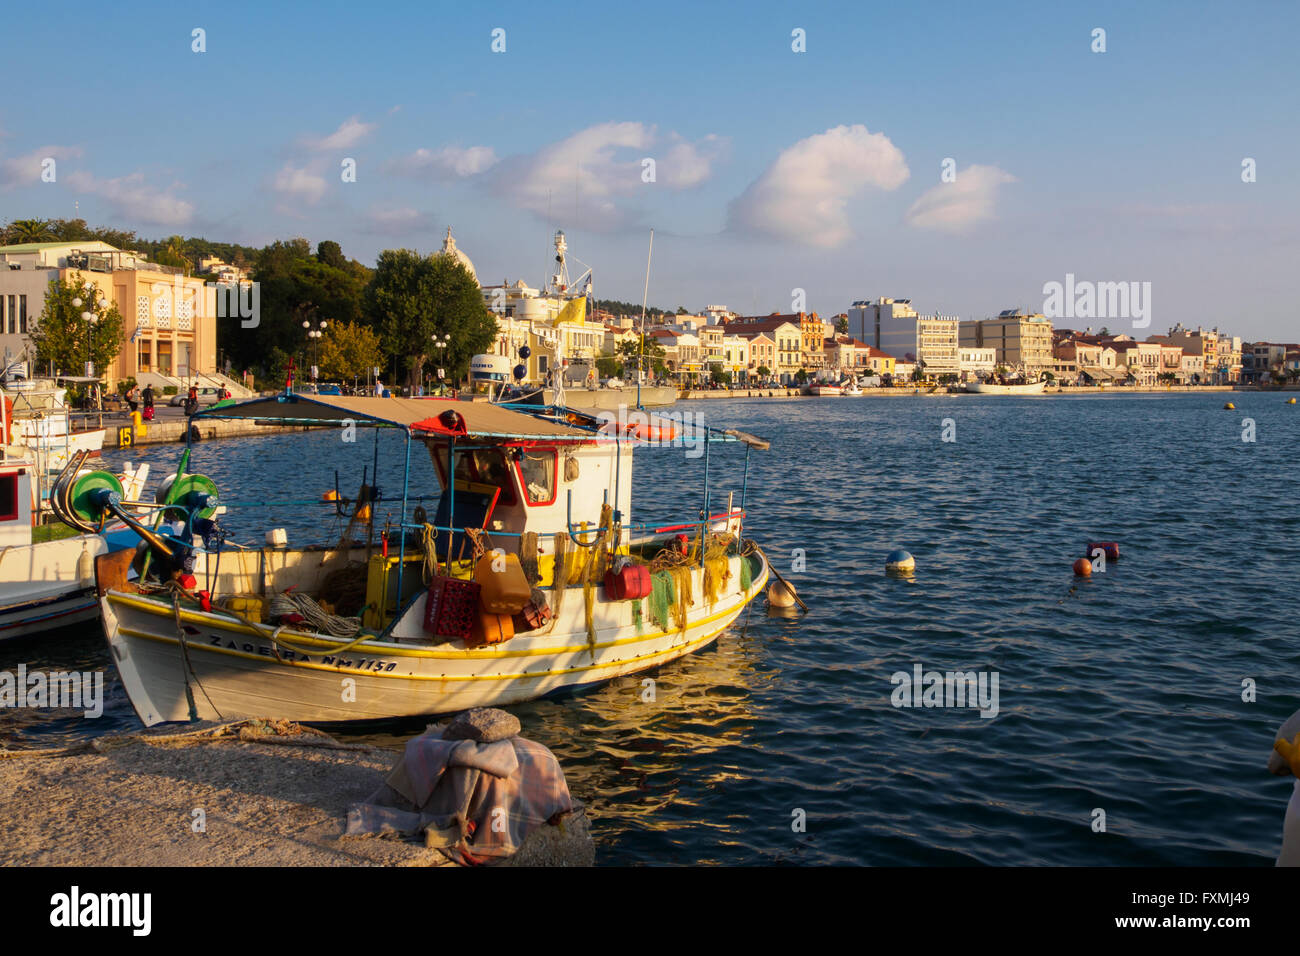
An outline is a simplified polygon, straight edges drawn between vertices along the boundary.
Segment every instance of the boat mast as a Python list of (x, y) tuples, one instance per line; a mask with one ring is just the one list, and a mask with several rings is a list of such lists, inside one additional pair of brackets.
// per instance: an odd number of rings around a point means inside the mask
[(650, 231), (649, 247), (647, 257), (647, 264), (643, 294), (643, 300), (640, 327), (637, 388), (637, 410), (643, 409), (641, 394), (641, 388), (644, 377), (644, 346), (646, 307), (648, 296), (648, 285), (653, 244), (653, 227)]

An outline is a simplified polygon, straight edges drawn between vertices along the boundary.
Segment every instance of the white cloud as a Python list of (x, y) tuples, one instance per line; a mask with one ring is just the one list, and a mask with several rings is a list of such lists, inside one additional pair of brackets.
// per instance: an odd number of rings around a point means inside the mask
[(480, 174), (497, 163), (497, 157), (492, 147), (482, 146), (463, 147), (449, 146), (438, 150), (418, 149), (415, 153), (391, 163), (390, 170), (407, 175), (428, 175), (436, 179), (448, 179), (463, 178)]
[[(596, 230), (614, 229), (629, 220), (632, 212), (621, 205), (620, 200), (652, 187), (684, 188), (707, 179), (715, 154), (721, 151), (722, 141), (710, 136), (693, 146), (676, 136), (666, 152), (658, 156), (653, 148), (656, 140), (655, 128), (638, 122), (611, 122), (594, 125), (530, 154), (510, 157), (498, 163), (489, 177), (493, 189), (519, 206), (542, 216), (562, 215), (568, 223)], [(656, 158), (657, 185), (642, 182), (643, 158)]]
[(409, 235), (413, 233), (431, 232), (435, 229), (432, 213), (425, 213), (409, 207), (376, 207), (366, 212), (366, 224), (364, 231), (371, 234), (388, 235)]
[(905, 219), (910, 225), (955, 233), (965, 231), (977, 222), (992, 218), (997, 190), (1000, 185), (1016, 182), (1016, 177), (995, 166), (970, 165), (966, 169), (957, 171), (955, 182), (938, 184), (921, 195), (906, 212)]
[(692, 144), (673, 133), (673, 143), (657, 166), (658, 180), (671, 188), (682, 189), (694, 187), (711, 177), (713, 165), (727, 153), (728, 141), (714, 134), (709, 134), (697, 144)]
[(59, 162), (69, 158), (80, 157), (84, 151), (79, 147), (49, 145), (38, 148), (27, 154), (6, 159), (0, 161), (0, 188), (8, 188), (41, 183), (42, 163), (47, 158), (52, 158)]
[(144, 174), (138, 173), (111, 179), (98, 179), (89, 173), (79, 171), (68, 175), (67, 182), (75, 189), (95, 195), (106, 201), (116, 215), (131, 220), (159, 225), (178, 226), (188, 223), (194, 215), (194, 205), (165, 190), (146, 184)]
[(804, 139), (783, 151), (773, 164), (730, 205), (729, 225), (825, 248), (841, 245), (853, 236), (846, 210), (846, 202), (868, 187), (893, 191), (910, 176), (903, 154), (884, 134), (870, 132), (862, 125), (840, 126)]
[(333, 133), (323, 137), (304, 137), (302, 143), (310, 149), (324, 151), (346, 149), (358, 144), (376, 128), (376, 124), (362, 122), (358, 116), (353, 116), (344, 121)]
[(307, 167), (297, 167), (287, 162), (276, 174), (272, 185), (275, 190), (287, 199), (301, 202), (311, 205), (317, 203), (324, 195), (328, 187), (324, 177)]

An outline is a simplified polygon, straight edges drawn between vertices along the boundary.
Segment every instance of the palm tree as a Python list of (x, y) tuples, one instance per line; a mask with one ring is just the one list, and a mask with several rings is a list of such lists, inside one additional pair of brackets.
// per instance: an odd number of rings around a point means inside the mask
[(4, 231), (4, 243), (12, 245), (49, 241), (53, 239), (50, 222), (46, 220), (34, 219), (14, 220)]

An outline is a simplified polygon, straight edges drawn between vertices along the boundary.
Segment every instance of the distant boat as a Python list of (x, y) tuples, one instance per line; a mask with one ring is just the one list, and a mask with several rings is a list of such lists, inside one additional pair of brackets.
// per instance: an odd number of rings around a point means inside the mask
[(835, 384), (817, 383), (808, 387), (807, 393), (813, 396), (839, 396), (843, 393), (841, 386)]
[(842, 392), (843, 396), (854, 397), (862, 396), (863, 392), (856, 379), (849, 379), (847, 383), (843, 386)]
[(965, 390), (971, 393), (1002, 395), (1031, 395), (1040, 394), (1044, 391), (1045, 382), (1040, 381), (1032, 383), (1003, 385), (991, 383), (971, 382), (966, 383)]

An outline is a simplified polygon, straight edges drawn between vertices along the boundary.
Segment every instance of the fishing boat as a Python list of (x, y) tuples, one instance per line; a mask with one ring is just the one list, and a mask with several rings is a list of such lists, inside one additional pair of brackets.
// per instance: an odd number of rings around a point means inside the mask
[(965, 384), (965, 391), (969, 393), (1000, 395), (1035, 395), (1044, 393), (1045, 382), (1040, 381), (1031, 383), (1015, 384), (1000, 384), (989, 382), (969, 382)]
[(858, 397), (864, 394), (863, 390), (856, 379), (850, 378), (842, 388), (841, 395), (848, 397)]
[(80, 378), (38, 379), (9, 382), (4, 388), (5, 411), (9, 429), (6, 439), (14, 444), (28, 447), (39, 454), (44, 470), (53, 473), (60, 472), (77, 453), (84, 451), (93, 457), (101, 455), (105, 434), (104, 427), (78, 428), (73, 424), (66, 400), (67, 388), (63, 383), (70, 382), (99, 384), (97, 379)]
[(843, 391), (840, 385), (827, 383), (816, 383), (809, 386), (807, 390), (808, 394), (814, 396), (840, 396)]
[[(377, 530), (366, 478), (357, 496), (330, 504), (347, 516), (347, 527), (336, 543), (290, 549), (279, 540), (265, 547), (226, 548), (216, 521), (217, 487), (191, 469), (188, 447), (161, 497), (153, 525), (130, 518), (108, 489), (93, 497), (103, 510), (136, 526), (149, 545), (143, 559), (111, 554), (95, 561), (106, 637), (127, 695), (146, 726), (166, 721), (254, 716), (328, 723), (387, 719), (510, 704), (581, 689), (664, 664), (711, 644), (765, 588), (770, 568), (761, 548), (743, 536), (749, 452), (768, 443), (741, 432), (698, 427), (688, 436), (672, 421), (614, 421), (576, 411), (441, 400), (352, 398), (285, 394), (198, 412), (197, 418), (247, 419), (277, 424), (375, 428), (377, 464), (379, 434), (395, 432), (406, 441), (399, 520)], [(634, 451), (647, 447), (687, 448), (693, 439), (702, 443), (705, 488), (686, 521), (633, 524), (631, 515)], [(716, 510), (718, 456), (738, 447), (746, 452), (738, 502), (733, 490)], [(429, 455), (438, 483), (427, 495), (410, 487), (412, 454)]]
[[(135, 547), (139, 538), (122, 523), (112, 521), (97, 529), (69, 529), (65, 523), (42, 523), (42, 512), (49, 507), (41, 498), (39, 481), (41, 469), (30, 449), (7, 445), (0, 449), (0, 642), (92, 619), (100, 613), (92, 562), (101, 555)], [(125, 481), (118, 477), (116, 485), (130, 496), (139, 496), (148, 477), (147, 463), (132, 470), (128, 464)], [(85, 460), (83, 455), (72, 464)]]

